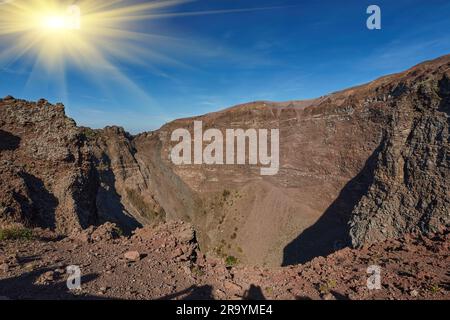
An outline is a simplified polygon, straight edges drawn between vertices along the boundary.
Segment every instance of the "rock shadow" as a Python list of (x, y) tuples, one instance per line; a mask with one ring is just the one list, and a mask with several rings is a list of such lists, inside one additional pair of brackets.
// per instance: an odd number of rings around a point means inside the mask
[(212, 291), (213, 290), (212, 286), (209, 285), (199, 286), (194, 285), (178, 292), (173, 294), (167, 295), (156, 300), (172, 300), (176, 299), (181, 298), (181, 300), (214, 300), (213, 294)]
[(262, 300), (266, 300), (266, 299), (260, 286), (257, 286), (252, 284), (249, 288), (250, 289), (246, 290), (243, 296), (243, 299), (246, 300), (257, 300), (255, 301)]
[(100, 219), (114, 223), (120, 226), (123, 232), (127, 235), (131, 235), (132, 231), (143, 226), (135, 219), (135, 218), (127, 214), (125, 209), (121, 201), (121, 197), (115, 187), (116, 178), (111, 166), (111, 159), (105, 154), (103, 154), (102, 159), (103, 164), (106, 164), (106, 169), (102, 170), (98, 170), (99, 186), (97, 192), (96, 203), (98, 212)]
[(315, 224), (305, 230), (296, 238), (285, 247), (283, 253), (283, 261), (282, 265), (286, 266), (305, 263), (319, 256), (325, 256), (350, 245), (351, 241), (349, 233), (349, 227), (348, 223), (351, 217), (352, 210), (361, 199), (367, 192), (369, 187), (373, 182), (373, 177), (377, 159), (384, 143), (381, 143), (368, 159), (360, 173), (346, 184), (335, 201), (331, 204)]
[(12, 134), (12, 133), (2, 130), (0, 130), (0, 151), (13, 151), (19, 148), (21, 140), (21, 138)]
[[(48, 284), (41, 284), (36, 282), (42, 275), (49, 271), (54, 270), (51, 268), (41, 268), (18, 276), (0, 280), (0, 296), (5, 297), (11, 300), (88, 300), (103, 300), (102, 298), (94, 296), (78, 295), (68, 289), (66, 284), (67, 276), (65, 275), (61, 276), (61, 278)], [(81, 277), (81, 285), (95, 280), (98, 276), (97, 274), (88, 274)]]
[[(24, 199), (18, 199), (24, 213), (29, 213), (27, 217), (33, 225), (38, 225), (45, 228), (56, 229), (56, 209), (59, 203), (57, 198), (47, 190), (42, 180), (26, 172), (20, 172), (19, 175), (24, 181), (29, 191), (29, 194), (32, 201), (31, 205)], [(16, 197), (20, 197), (17, 193)]]

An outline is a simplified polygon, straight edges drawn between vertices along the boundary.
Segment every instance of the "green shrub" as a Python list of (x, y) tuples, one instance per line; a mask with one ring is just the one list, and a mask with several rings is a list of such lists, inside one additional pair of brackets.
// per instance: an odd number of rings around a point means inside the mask
[(436, 294), (440, 292), (441, 289), (439, 285), (435, 284), (429, 286), (429, 290), (432, 294)]
[(238, 259), (236, 257), (232, 256), (228, 256), (225, 260), (226, 267), (232, 267), (238, 264)]
[(12, 227), (10, 228), (6, 228), (0, 229), (0, 239), (1, 241), (6, 240), (32, 240), (33, 238), (33, 232), (31, 229), (20, 227)]
[(328, 294), (331, 290), (335, 288), (337, 284), (335, 280), (330, 280), (325, 283), (320, 284), (319, 286), (319, 290), (321, 294)]

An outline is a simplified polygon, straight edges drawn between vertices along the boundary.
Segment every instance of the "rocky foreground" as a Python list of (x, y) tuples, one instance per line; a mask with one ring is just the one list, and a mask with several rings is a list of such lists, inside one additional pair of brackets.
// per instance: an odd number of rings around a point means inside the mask
[[(245, 266), (234, 260), (224, 261), (216, 258), (206, 257), (200, 253), (194, 231), (190, 224), (179, 222), (169, 222), (156, 227), (146, 227), (138, 230), (130, 237), (121, 236), (118, 228), (110, 223), (62, 237), (48, 230), (34, 229), (32, 235), (26, 239), (0, 241), (0, 296), (4, 299), (322, 299), (326, 300), (343, 299), (450, 299), (450, 232), (428, 236), (418, 235), (409, 235), (397, 240), (386, 241), (359, 249), (343, 249), (327, 257), (316, 258), (305, 264), (281, 268), (269, 268)], [(66, 284), (68, 276), (65, 268), (70, 265), (78, 265), (82, 271), (81, 289), (70, 291)], [(371, 265), (381, 266), (381, 290), (369, 290), (367, 286), (367, 268)]]

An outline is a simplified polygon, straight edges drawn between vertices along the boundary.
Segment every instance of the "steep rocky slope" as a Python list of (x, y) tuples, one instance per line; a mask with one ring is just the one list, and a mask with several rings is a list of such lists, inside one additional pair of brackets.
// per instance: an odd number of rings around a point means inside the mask
[[(422, 64), (406, 72), (385, 77), (368, 84), (309, 101), (280, 103), (255, 102), (199, 117), (174, 121), (153, 132), (130, 136), (122, 128), (113, 127), (97, 130), (76, 127), (73, 121), (67, 118), (61, 105), (52, 106), (45, 101), (30, 103), (8, 97), (0, 101), (0, 152), (1, 196), (0, 219), (5, 223), (16, 222), (52, 228), (64, 233), (107, 221), (115, 222), (128, 232), (141, 225), (174, 219), (188, 221), (196, 228), (201, 251), (224, 257), (235, 256), (243, 263), (263, 265), (286, 265), (309, 261), (315, 257), (325, 255), (352, 243), (358, 246), (415, 231), (428, 232), (446, 228), (449, 224), (449, 164), (448, 155), (450, 55)], [(274, 176), (261, 176), (258, 166), (241, 165), (237, 166), (173, 165), (169, 158), (170, 150), (175, 144), (169, 140), (174, 129), (183, 128), (193, 130), (193, 120), (201, 120), (205, 129), (259, 128), (280, 130), (280, 172)]]

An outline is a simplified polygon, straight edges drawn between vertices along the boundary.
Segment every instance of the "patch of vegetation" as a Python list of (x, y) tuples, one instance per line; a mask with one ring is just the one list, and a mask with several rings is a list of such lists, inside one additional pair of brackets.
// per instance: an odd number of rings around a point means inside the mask
[(436, 294), (440, 292), (441, 289), (439, 285), (435, 284), (431, 285), (430, 284), (429, 290), (432, 294)]
[(325, 283), (323, 283), (319, 285), (319, 290), (321, 294), (328, 294), (331, 290), (335, 288), (336, 286), (337, 285), (335, 280), (329, 280)]
[(235, 231), (231, 236), (230, 238), (233, 240), (237, 238), (237, 234)]
[(238, 259), (236, 257), (232, 256), (228, 256), (225, 260), (226, 267), (232, 267), (237, 265), (238, 263)]
[(13, 227), (9, 228), (6, 228), (0, 229), (0, 241), (7, 240), (32, 240), (33, 238), (33, 231), (30, 229), (22, 227)]
[(272, 287), (267, 287), (266, 286), (265, 291), (268, 295), (272, 295), (274, 291)]

